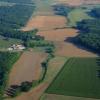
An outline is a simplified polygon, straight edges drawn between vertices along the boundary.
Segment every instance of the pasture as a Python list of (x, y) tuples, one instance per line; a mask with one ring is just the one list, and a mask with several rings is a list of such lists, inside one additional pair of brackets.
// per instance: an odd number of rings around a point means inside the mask
[(98, 58), (70, 58), (66, 63), (59, 74), (57, 76), (52, 83), (48, 88), (46, 91), (46, 93), (53, 94), (69, 96), (83, 97), (90, 98), (99, 98), (100, 100), (100, 79), (97, 75), (97, 70), (100, 69), (100, 64), (99, 66), (100, 60), (100, 58), (98, 61)]

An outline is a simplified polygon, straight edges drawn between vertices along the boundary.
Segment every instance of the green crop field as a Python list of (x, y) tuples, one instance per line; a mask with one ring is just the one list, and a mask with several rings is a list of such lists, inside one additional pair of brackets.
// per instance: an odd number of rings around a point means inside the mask
[(66, 63), (61, 71), (56, 78), (48, 88), (46, 91), (46, 93), (53, 94), (63, 95), (70, 96), (86, 97), (93, 98), (100, 98), (100, 79), (97, 75), (98, 70), (100, 70), (100, 59), (98, 58), (70, 58)]

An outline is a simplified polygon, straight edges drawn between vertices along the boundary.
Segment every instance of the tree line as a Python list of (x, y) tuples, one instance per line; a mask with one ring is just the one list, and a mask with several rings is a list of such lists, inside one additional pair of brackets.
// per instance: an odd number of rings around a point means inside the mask
[(17, 60), (20, 56), (21, 53), (15, 52), (9, 53), (11, 52), (0, 52), (0, 95), (2, 96), (4, 93), (4, 91), (6, 87), (7, 83), (8, 75), (13, 65)]

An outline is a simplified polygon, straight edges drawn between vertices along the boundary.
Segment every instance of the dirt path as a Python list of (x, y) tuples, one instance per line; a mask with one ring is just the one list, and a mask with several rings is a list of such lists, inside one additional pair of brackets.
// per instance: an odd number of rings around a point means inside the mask
[(24, 52), (20, 58), (13, 67), (12, 71), (11, 71), (10, 75), (9, 79), (10, 77), (9, 82), (9, 86), (12, 85), (16, 85), (17, 83), (17, 85), (21, 83), (22, 82), (27, 81), (38, 80), (40, 76), (41, 70), (41, 62), (46, 58), (46, 54), (44, 53), (33, 51), (28, 51)]

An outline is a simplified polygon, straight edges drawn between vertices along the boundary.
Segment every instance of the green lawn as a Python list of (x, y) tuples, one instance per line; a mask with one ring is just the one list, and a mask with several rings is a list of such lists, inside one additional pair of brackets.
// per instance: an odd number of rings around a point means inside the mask
[[(59, 74), (49, 87), (46, 91), (46, 93), (54, 94), (58, 94), (62, 95), (71, 96), (88, 97), (93, 98), (100, 98), (100, 78), (99, 78), (96, 76), (98, 67), (100, 68), (100, 67), (97, 63), (97, 58), (70, 58), (69, 61), (68, 60)], [(100, 60), (99, 61), (100, 63)]]
[(67, 16), (69, 22), (68, 25), (71, 26), (76, 26), (77, 22), (82, 21), (84, 19), (90, 19), (91, 17), (87, 14), (85, 10), (81, 8), (77, 8), (73, 10), (68, 14), (68, 18)]

